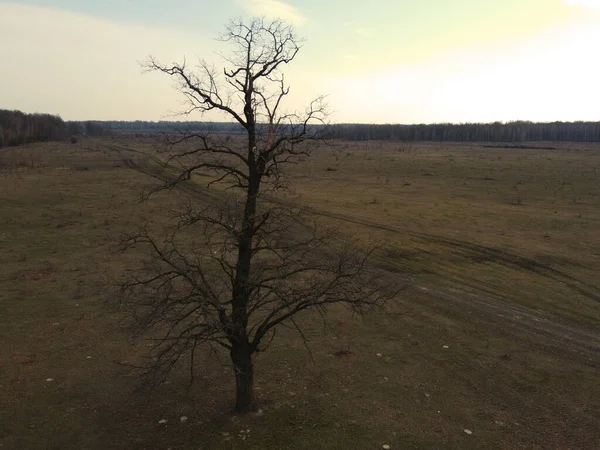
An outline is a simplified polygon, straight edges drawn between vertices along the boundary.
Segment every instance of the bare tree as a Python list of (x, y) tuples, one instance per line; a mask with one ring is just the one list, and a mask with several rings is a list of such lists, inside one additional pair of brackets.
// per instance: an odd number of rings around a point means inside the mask
[(255, 409), (253, 355), (265, 349), (280, 324), (294, 326), (303, 338), (302, 330), (294, 317), (303, 310), (311, 309), (324, 313), (332, 304), (345, 304), (358, 313), (383, 303), (391, 294), (375, 281), (376, 275), (367, 264), (371, 251), (361, 251), (326, 232), (321, 232), (301, 215), (299, 209), (273, 199), (258, 200), (261, 193), (281, 186), (282, 164), (296, 162), (299, 156), (309, 154), (312, 144), (322, 138), (320, 125), (327, 119), (322, 97), (312, 101), (303, 114), (282, 112), (282, 102), (289, 92), (280, 69), (295, 58), (300, 48), (300, 42), (290, 27), (282, 22), (254, 19), (250, 23), (231, 21), (220, 39), (233, 45), (233, 52), (225, 59), (225, 68), (219, 72), (202, 60), (192, 71), (186, 64), (163, 65), (151, 57), (146, 66), (149, 70), (162, 72), (172, 77), (189, 103), (188, 113), (219, 111), (239, 123), (242, 138), (207, 132), (190, 132), (169, 141), (167, 158), (162, 164), (162, 183), (156, 190), (176, 188), (178, 192), (191, 186), (186, 182), (196, 173), (213, 176), (210, 183), (224, 183), (231, 191), (213, 190), (210, 196), (187, 196), (186, 207), (179, 210), (177, 223), (167, 235), (159, 239), (145, 229), (127, 239), (127, 246), (148, 245), (152, 256), (147, 265), (121, 285), (122, 300), (135, 306), (137, 322), (146, 332), (158, 328), (166, 331), (157, 339), (155, 357), (148, 373), (160, 382), (183, 355), (191, 357), (192, 380), (196, 347), (203, 344), (221, 346), (229, 351), (236, 381), (235, 411), (244, 413)]

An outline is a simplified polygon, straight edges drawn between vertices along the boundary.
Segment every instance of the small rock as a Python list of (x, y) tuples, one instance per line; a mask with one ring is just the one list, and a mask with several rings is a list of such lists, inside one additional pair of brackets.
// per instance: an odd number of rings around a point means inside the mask
[(472, 435), (472, 431), (468, 429), (464, 429), (464, 432), (469, 435)]
[(377, 353), (376, 356), (378, 357), (382, 357), (382, 354), (381, 353)]
[(423, 394), (426, 396), (424, 397), (428, 397), (426, 398), (430, 397), (430, 394), (428, 393)]
[(90, 359), (93, 357), (91, 356), (86, 356), (86, 359)]
[(385, 444), (381, 447), (386, 450), (387, 450), (391, 449), (390, 445), (386, 444)]
[(187, 416), (181, 416), (180, 418), (180, 422), (183, 423), (187, 422), (188, 418)]
[(444, 350), (445, 349), (449, 349), (449, 346), (447, 345), (443, 345)]
[(166, 419), (162, 419), (157, 423), (161, 424), (165, 424), (169, 421)]
[(55, 380), (52, 378), (48, 378), (47, 377), (46, 382), (51, 382)]

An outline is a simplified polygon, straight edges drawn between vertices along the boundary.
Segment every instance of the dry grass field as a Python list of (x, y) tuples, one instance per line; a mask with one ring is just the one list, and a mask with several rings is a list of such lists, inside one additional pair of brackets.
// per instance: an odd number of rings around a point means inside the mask
[[(173, 201), (167, 193), (140, 204), (138, 194), (155, 182), (123, 160), (132, 157), (142, 167), (145, 159), (125, 148), (151, 153), (159, 147), (155, 142), (116, 139), (42, 144), (0, 150), (0, 449), (381, 449), (384, 444), (396, 449), (595, 449), (600, 439), (600, 145), (551, 143), (555, 150), (487, 148), (478, 144), (340, 142), (287, 169), (289, 193), (315, 217), (343, 233), (382, 243), (374, 263), (406, 288), (382, 313), (362, 318), (350, 317), (343, 311), (332, 311), (328, 329), (317, 316), (302, 316), (312, 354), (293, 331), (283, 328), (269, 350), (256, 358), (257, 393), (263, 410), (241, 418), (230, 414), (233, 398), (233, 377), (224, 354), (220, 361), (206, 353), (197, 359), (199, 375), (189, 393), (186, 367), (174, 372), (168, 382), (150, 396), (136, 394), (137, 378), (127, 366), (140, 360), (149, 344), (132, 336), (111, 294), (110, 280), (136, 264), (139, 255), (118, 253), (118, 237), (151, 217), (160, 225)], [(206, 180), (195, 178), (199, 199)]]

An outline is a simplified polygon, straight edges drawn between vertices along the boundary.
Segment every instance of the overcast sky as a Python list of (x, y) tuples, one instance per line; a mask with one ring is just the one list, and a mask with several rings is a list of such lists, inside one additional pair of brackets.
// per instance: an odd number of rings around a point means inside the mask
[[(292, 88), (287, 109), (298, 109), (316, 95), (327, 94), (334, 122), (414, 123), (528, 120), (600, 120), (600, 0), (187, 0), (0, 0), (0, 108), (59, 114), (66, 120), (151, 120), (172, 119), (171, 112), (179, 110), (181, 99), (166, 74), (143, 74), (138, 63), (151, 54), (165, 62), (201, 57), (218, 64), (215, 39), (229, 18), (262, 15), (293, 21), (298, 34), (307, 40), (296, 60), (284, 70)], [(198, 114), (184, 119), (203, 120)]]

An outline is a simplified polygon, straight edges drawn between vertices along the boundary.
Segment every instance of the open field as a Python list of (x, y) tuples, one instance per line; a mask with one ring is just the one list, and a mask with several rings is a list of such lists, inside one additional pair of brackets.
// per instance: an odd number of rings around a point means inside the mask
[[(332, 312), (329, 330), (311, 314), (303, 317), (313, 358), (292, 330), (282, 329), (269, 350), (256, 359), (257, 392), (264, 411), (241, 418), (230, 415), (234, 380), (229, 367), (204, 354), (200, 359), (201, 375), (186, 397), (187, 373), (184, 366), (150, 398), (134, 394), (137, 380), (124, 364), (138, 362), (148, 345), (129, 336), (119, 310), (111, 303), (107, 281), (136, 263), (136, 256), (116, 253), (118, 236), (151, 217), (160, 224), (172, 202), (166, 193), (139, 204), (139, 193), (154, 182), (122, 160), (133, 157), (141, 167), (145, 160), (125, 148), (152, 153), (158, 146), (150, 141), (84, 140), (77, 144), (51, 143), (0, 150), (0, 449), (379, 449), (386, 443), (393, 449), (518, 449), (594, 449), (600, 440), (600, 219), (600, 144), (552, 144), (557, 150), (485, 148), (474, 144), (339, 142), (288, 169), (289, 191), (318, 218), (348, 234), (383, 243), (375, 264), (408, 288), (390, 305), (388, 312), (357, 320), (340, 311)], [(203, 178), (197, 177), (198, 195), (202, 195)]]

